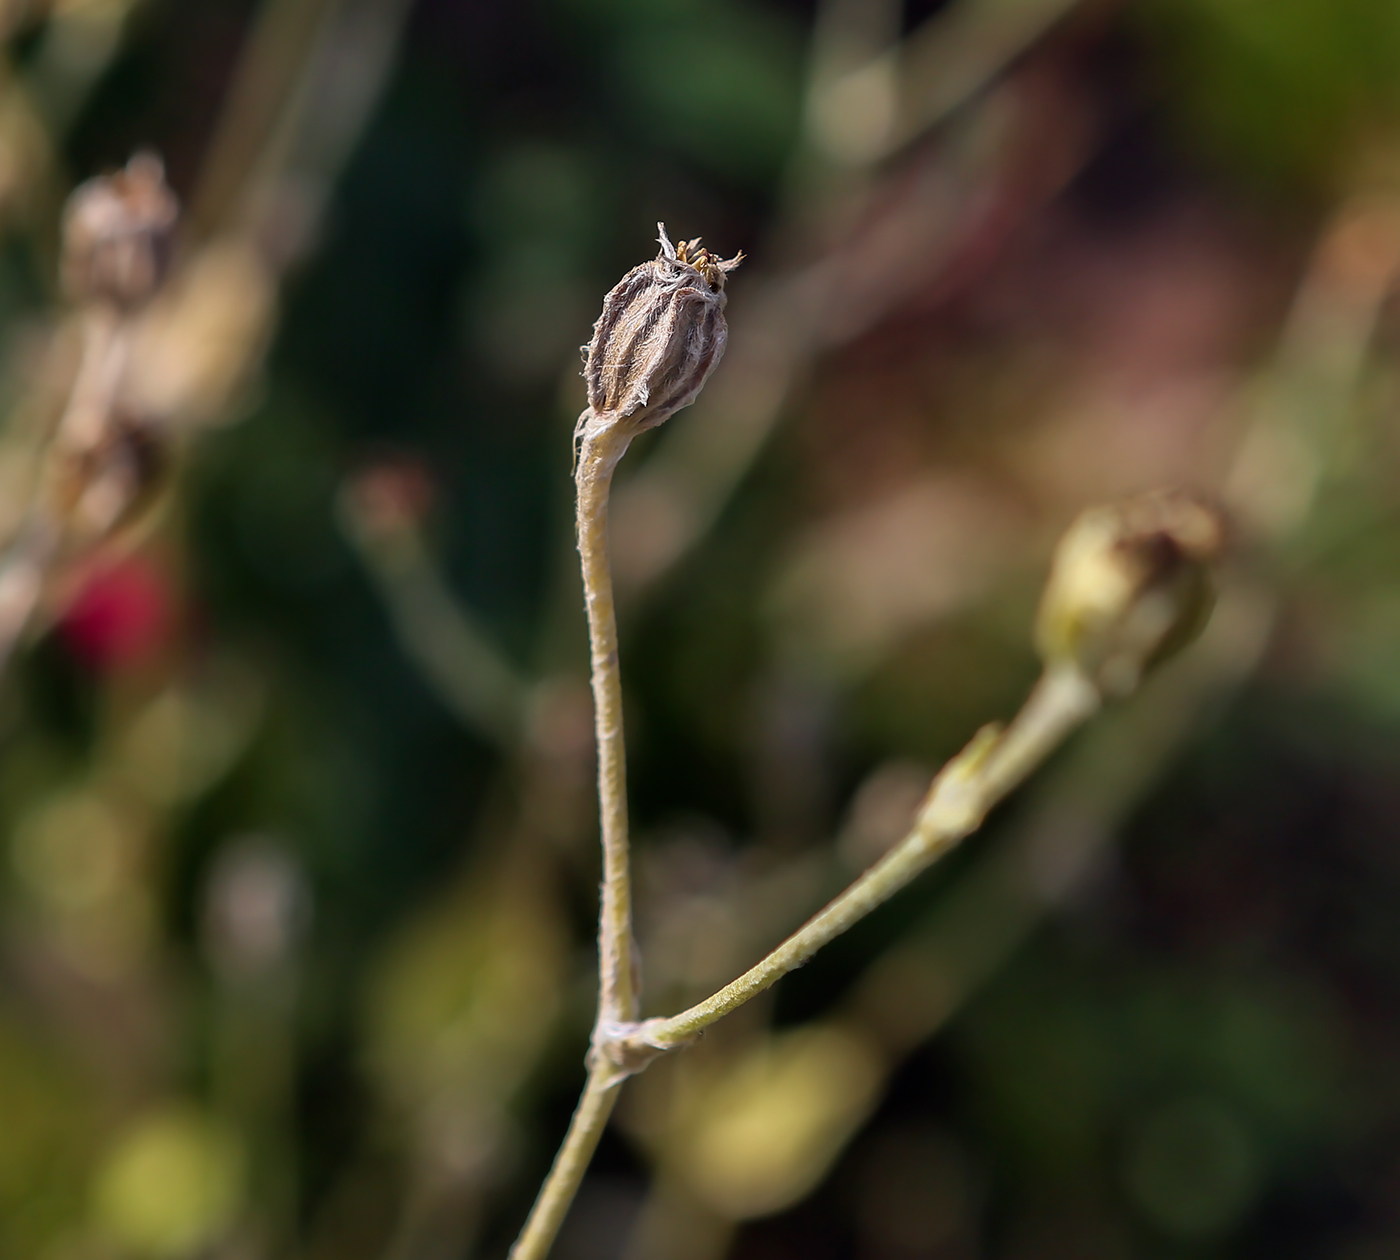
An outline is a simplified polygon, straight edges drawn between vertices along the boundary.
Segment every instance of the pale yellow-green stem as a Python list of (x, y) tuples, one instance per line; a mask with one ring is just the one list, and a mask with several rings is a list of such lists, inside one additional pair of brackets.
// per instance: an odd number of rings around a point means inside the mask
[(565, 1137), (522, 1231), (509, 1253), (509, 1260), (541, 1260), (547, 1255), (575, 1196), (615, 1104), (624, 1078), (599, 1059), (590, 1068), (586, 1085)]
[(630, 1040), (662, 1050), (677, 1048), (811, 958), (821, 948), (896, 893), (981, 825), (987, 813), (1053, 751), (1066, 735), (1095, 712), (1100, 705), (1099, 691), (1076, 670), (1067, 667), (1048, 669), (1019, 714), (1005, 731), (986, 727), (937, 777), (910, 833), (850, 887), (756, 965), (715, 994), (676, 1016), (642, 1022)]
[(603, 875), (599, 925), (599, 999), (587, 1083), (563, 1144), (511, 1255), (511, 1260), (541, 1260), (547, 1254), (581, 1182), (625, 1078), (660, 1053), (682, 1047), (710, 1025), (767, 988), (898, 891), (980, 825), (988, 812), (1098, 707), (1101, 698), (1095, 686), (1070, 666), (1049, 668), (1009, 728), (986, 727), (938, 776), (909, 836), (834, 901), (752, 969), (702, 1003), (674, 1017), (637, 1023), (638, 992), (634, 970), (622, 703), (615, 611), (608, 548), (608, 501), (613, 474), (631, 439), (616, 427), (581, 423), (576, 479), (578, 540), (589, 629), (597, 747)]

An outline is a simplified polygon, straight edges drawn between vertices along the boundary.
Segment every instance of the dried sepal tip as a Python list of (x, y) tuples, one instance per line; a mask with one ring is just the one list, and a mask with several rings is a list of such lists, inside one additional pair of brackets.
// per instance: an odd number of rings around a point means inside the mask
[(714, 291), (723, 291), (727, 274), (737, 268), (745, 258), (742, 251), (729, 260), (723, 260), (701, 245), (699, 237), (673, 245), (666, 233), (663, 223), (658, 222), (658, 242), (661, 248), (658, 261), (664, 259), (693, 269), (703, 277)]
[(1157, 491), (1112, 504), (1088, 509), (1075, 520), (1057, 546), (1037, 619), (1036, 645), (1048, 667), (1069, 666), (1079, 671), (1107, 697), (1131, 694), (1147, 671), (1185, 646), (1203, 628), (1214, 600), (1211, 567), (1224, 550), (1225, 528), (1221, 511), (1197, 498), (1181, 491)]
[(698, 238), (672, 245), (663, 225), (658, 223), (660, 250), (656, 258), (631, 270), (608, 294), (586, 350), (584, 373), (589, 405), (580, 420), (580, 432), (618, 430), (630, 436), (660, 424), (676, 411), (692, 403), (724, 352), (727, 340), (725, 279), (743, 260), (743, 254), (725, 260), (705, 249)]

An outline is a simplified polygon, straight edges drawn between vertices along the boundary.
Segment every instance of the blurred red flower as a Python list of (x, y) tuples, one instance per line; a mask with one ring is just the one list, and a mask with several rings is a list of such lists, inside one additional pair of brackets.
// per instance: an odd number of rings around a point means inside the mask
[(147, 662), (169, 643), (173, 628), (174, 612), (170, 579), (163, 569), (144, 556), (129, 556), (95, 567), (86, 575), (59, 623), (59, 633), (70, 650), (87, 665), (102, 671), (122, 670)]

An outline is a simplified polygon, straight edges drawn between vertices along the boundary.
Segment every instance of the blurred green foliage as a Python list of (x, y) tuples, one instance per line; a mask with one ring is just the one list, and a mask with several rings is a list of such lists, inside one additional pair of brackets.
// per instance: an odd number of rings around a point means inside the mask
[(1276, 179), (1281, 176), (1333, 185), (1348, 178), (1369, 142), (1400, 124), (1400, 90), (1393, 69), (1400, 52), (1400, 14), (1388, 0), (1343, 0), (1325, 4), (1310, 0), (1279, 0), (1270, 4), (1236, 3), (1231, 0), (1147, 0), (1141, 16), (1165, 51), (1163, 100), (1188, 128), (1191, 139), (1221, 164)]

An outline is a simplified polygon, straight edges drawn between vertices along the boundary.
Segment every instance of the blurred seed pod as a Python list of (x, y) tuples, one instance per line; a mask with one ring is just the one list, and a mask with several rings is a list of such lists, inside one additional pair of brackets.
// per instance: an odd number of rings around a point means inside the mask
[(123, 170), (85, 182), (71, 193), (63, 216), (62, 278), (66, 294), (76, 303), (101, 302), (128, 309), (146, 302), (157, 290), (167, 270), (179, 209), (176, 197), (166, 182), (161, 158), (144, 151), (135, 155)]
[(384, 540), (420, 528), (432, 509), (439, 490), (426, 461), (409, 455), (401, 454), (382, 457), (361, 469), (345, 483), (342, 501), (345, 512), (356, 530), (373, 540)]
[(1083, 673), (1104, 695), (1121, 696), (1131, 693), (1147, 671), (1189, 643), (1204, 626), (1214, 599), (1209, 566), (1222, 555), (1225, 539), (1224, 519), (1217, 509), (1181, 491), (1155, 491), (1116, 504), (1090, 508), (1076, 519), (1057, 546), (1037, 619), (1036, 645), (1047, 666), (1069, 665)]
[(742, 262), (743, 254), (723, 261), (702, 247), (698, 238), (673, 247), (662, 224), (658, 224), (661, 250), (656, 259), (634, 268), (609, 292), (585, 354), (585, 377), (592, 423), (607, 428), (622, 424), (633, 435), (660, 424), (676, 411), (692, 403), (723, 354), (727, 340), (725, 279)]

